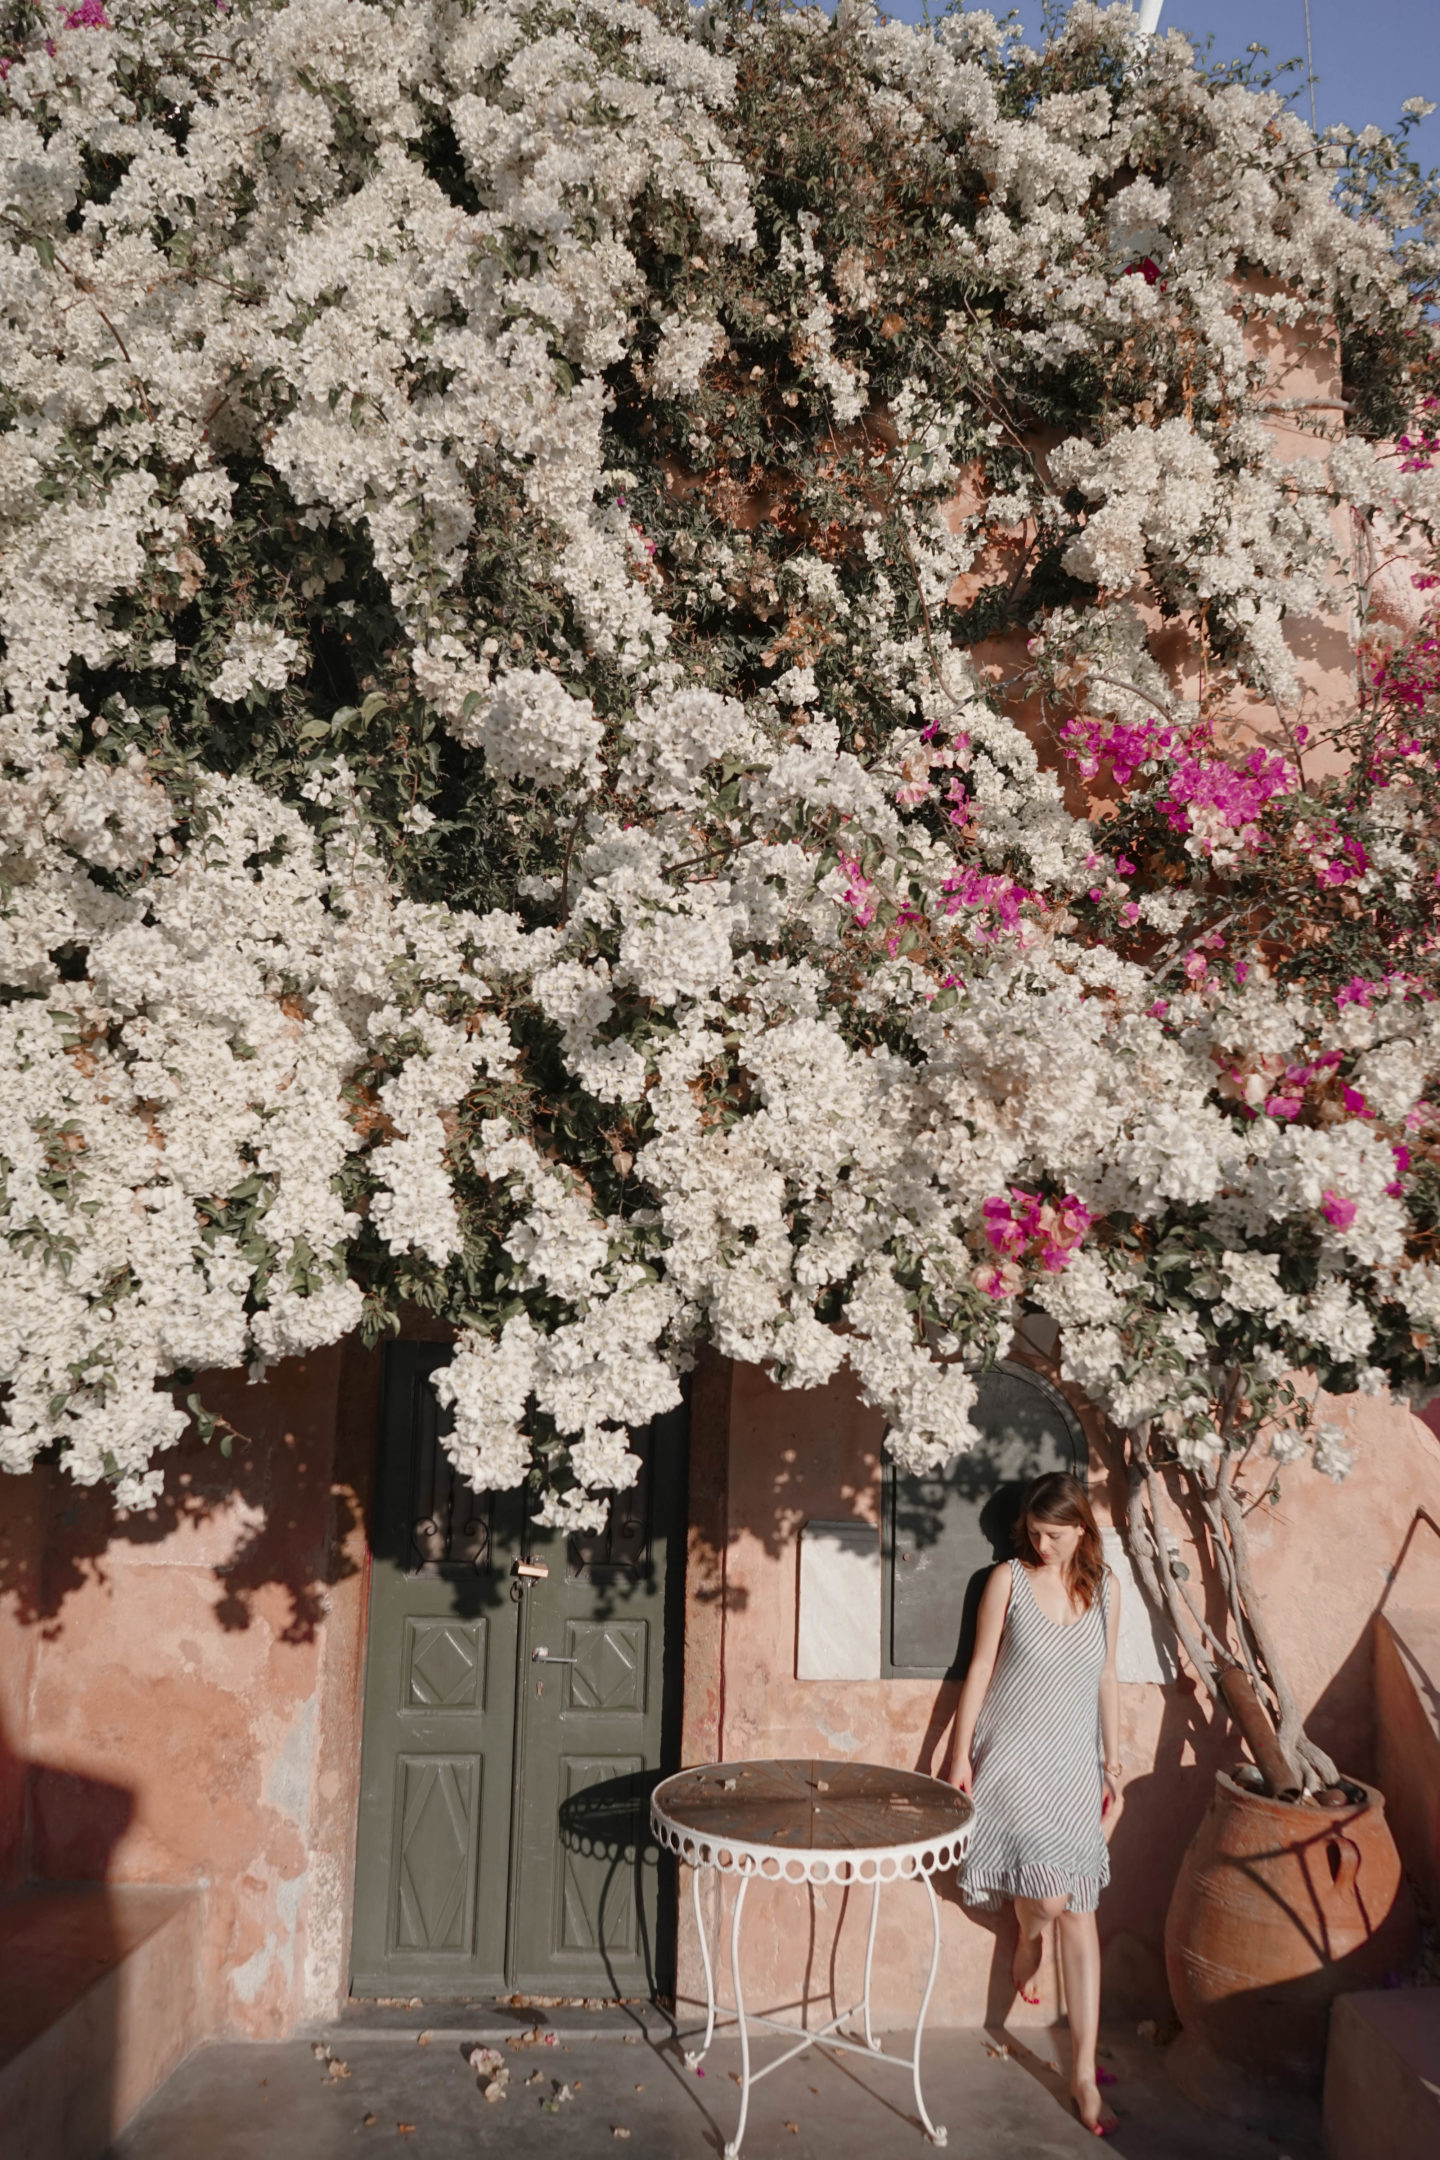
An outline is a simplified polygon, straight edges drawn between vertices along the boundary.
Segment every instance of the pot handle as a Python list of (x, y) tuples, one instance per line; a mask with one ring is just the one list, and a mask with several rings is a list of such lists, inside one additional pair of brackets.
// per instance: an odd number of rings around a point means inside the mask
[(1324, 1851), (1325, 1863), (1331, 1875), (1335, 1893), (1340, 1898), (1349, 1898), (1353, 1892), (1361, 1861), (1360, 1850), (1356, 1842), (1336, 1831), (1325, 1840)]

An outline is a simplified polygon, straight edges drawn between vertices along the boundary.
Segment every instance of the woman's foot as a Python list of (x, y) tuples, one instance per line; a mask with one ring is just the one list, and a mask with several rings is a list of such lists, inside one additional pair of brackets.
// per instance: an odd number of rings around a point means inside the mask
[(1035, 1983), (1043, 1955), (1043, 1934), (1030, 1935), (1020, 1933), (1012, 1962), (1012, 1982), (1019, 1999), (1031, 2007), (1040, 2003), (1040, 1995)]
[(1118, 2126), (1118, 2119), (1102, 2100), (1097, 2082), (1093, 2079), (1077, 2079), (1071, 2087), (1072, 2102), (1078, 2117), (1084, 2127), (1098, 2137), (1109, 2136)]

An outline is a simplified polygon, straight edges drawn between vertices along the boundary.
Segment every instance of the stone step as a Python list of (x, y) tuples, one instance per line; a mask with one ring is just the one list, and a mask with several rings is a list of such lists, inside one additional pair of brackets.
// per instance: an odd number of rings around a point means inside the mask
[(86, 1885), (29, 1887), (0, 1902), (0, 2116), (6, 2160), (96, 2160), (124, 2124), (207, 2034), (201, 1973), (201, 1900), (195, 1892), (164, 1888)]
[(1329, 2160), (1433, 2160), (1440, 2151), (1440, 1988), (1413, 1988), (1344, 1994), (1337, 1999), (1331, 2017), (1324, 2095), (1324, 2130)]

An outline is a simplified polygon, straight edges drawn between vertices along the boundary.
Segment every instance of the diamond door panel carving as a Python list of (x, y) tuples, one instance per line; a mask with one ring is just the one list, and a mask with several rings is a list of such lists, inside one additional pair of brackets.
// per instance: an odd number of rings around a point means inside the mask
[(403, 1951), (470, 1955), (473, 1938), (475, 1868), (481, 1765), (477, 1757), (400, 1756), (397, 1763), (394, 1846), (396, 1860), (391, 1933), (391, 1947)]
[(411, 1617), (407, 1618), (402, 1669), (401, 1711), (473, 1712), (483, 1710), (485, 1703), (486, 1625), (484, 1618), (467, 1621)]
[(568, 1813), (576, 1817), (576, 1828), (563, 1837), (558, 1949), (565, 1952), (635, 1954), (637, 1942), (634, 1884), (638, 1845), (645, 1830), (643, 1803), (611, 1812), (597, 1807), (597, 1834), (586, 1832), (582, 1797), (618, 1778), (637, 1779), (642, 1769), (642, 1757), (567, 1757), (562, 1764), (562, 1818)]
[(643, 1713), (646, 1707), (647, 1622), (643, 1620), (615, 1620), (599, 1622), (570, 1621), (567, 1632), (567, 1651), (577, 1661), (570, 1669), (569, 1708), (578, 1711)]

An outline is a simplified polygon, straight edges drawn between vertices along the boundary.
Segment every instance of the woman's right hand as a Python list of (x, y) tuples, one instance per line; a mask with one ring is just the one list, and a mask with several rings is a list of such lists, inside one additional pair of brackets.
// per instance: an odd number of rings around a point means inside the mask
[(973, 1784), (973, 1765), (968, 1753), (957, 1757), (952, 1764), (949, 1773), (949, 1780), (957, 1790), (967, 1795), (971, 1795)]

